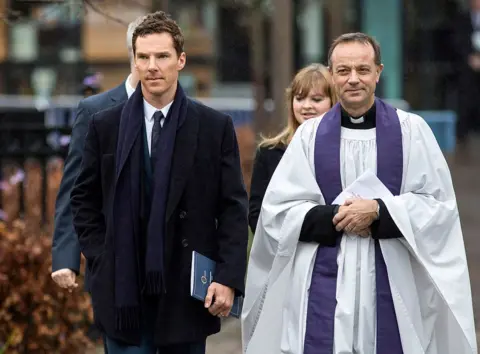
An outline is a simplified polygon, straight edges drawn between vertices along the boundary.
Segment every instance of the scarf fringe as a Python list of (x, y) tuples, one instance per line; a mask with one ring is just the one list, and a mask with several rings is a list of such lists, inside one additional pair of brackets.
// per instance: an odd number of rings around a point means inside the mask
[(146, 277), (145, 286), (144, 290), (146, 295), (159, 295), (161, 294), (164, 287), (163, 286), (163, 282), (162, 275), (160, 271), (151, 271), (147, 273)]
[(116, 330), (120, 331), (140, 329), (140, 307), (121, 307), (115, 309), (115, 316)]

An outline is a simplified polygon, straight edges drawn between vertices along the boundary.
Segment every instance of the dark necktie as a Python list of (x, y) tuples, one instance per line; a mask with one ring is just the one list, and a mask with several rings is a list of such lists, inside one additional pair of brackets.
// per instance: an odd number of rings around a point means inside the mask
[(164, 117), (161, 111), (156, 111), (153, 116), (154, 121), (151, 138), (151, 156), (152, 170), (154, 169), (158, 151), (158, 143), (162, 127), (161, 125), (161, 121)]

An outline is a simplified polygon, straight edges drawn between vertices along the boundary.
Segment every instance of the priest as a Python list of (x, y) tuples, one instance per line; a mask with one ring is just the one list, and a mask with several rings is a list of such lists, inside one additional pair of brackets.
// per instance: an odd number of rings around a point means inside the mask
[[(393, 108), (374, 95), (382, 69), (380, 47), (374, 39), (362, 32), (341, 35), (333, 43), (329, 51), (328, 59), (339, 103), (321, 117), (310, 120), (301, 125), (280, 162), (266, 191), (250, 256), (242, 318), (243, 349), (248, 354), (341, 354), (345, 353), (368, 354), (456, 354), (477, 353), (470, 284), (464, 244), (453, 185), (447, 164), (430, 128), (420, 116)], [(354, 198), (338, 206), (333, 202), (341, 192), (367, 171), (372, 171), (390, 192), (388, 197), (370, 199)]]

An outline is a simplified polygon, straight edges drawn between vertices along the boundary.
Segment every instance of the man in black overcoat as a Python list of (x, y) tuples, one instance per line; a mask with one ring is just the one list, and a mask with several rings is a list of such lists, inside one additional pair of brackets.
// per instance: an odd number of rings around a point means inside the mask
[[(241, 173), (239, 151), (231, 118), (186, 97), (178, 81), (178, 75), (185, 65), (184, 40), (179, 26), (164, 11), (148, 15), (134, 32), (132, 41), (136, 67), (140, 80), (139, 86), (128, 101), (94, 115), (90, 123), (86, 139), (81, 169), (71, 195), (71, 205), (81, 250), (86, 258), (91, 275), (90, 288), (96, 324), (105, 332), (109, 354), (125, 353), (132, 354), (204, 354), (206, 338), (220, 330), (220, 317), (228, 316), (235, 296), (243, 294), (248, 234), (247, 211), (247, 195)], [(216, 261), (216, 271), (205, 302), (194, 299), (190, 294), (192, 251), (196, 251)]]

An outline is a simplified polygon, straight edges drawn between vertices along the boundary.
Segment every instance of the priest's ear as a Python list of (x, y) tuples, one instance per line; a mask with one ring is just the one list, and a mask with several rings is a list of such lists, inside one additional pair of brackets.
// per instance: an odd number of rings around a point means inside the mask
[(384, 68), (384, 65), (382, 64), (380, 64), (376, 66), (376, 83), (378, 84), (380, 77), (381, 74)]

